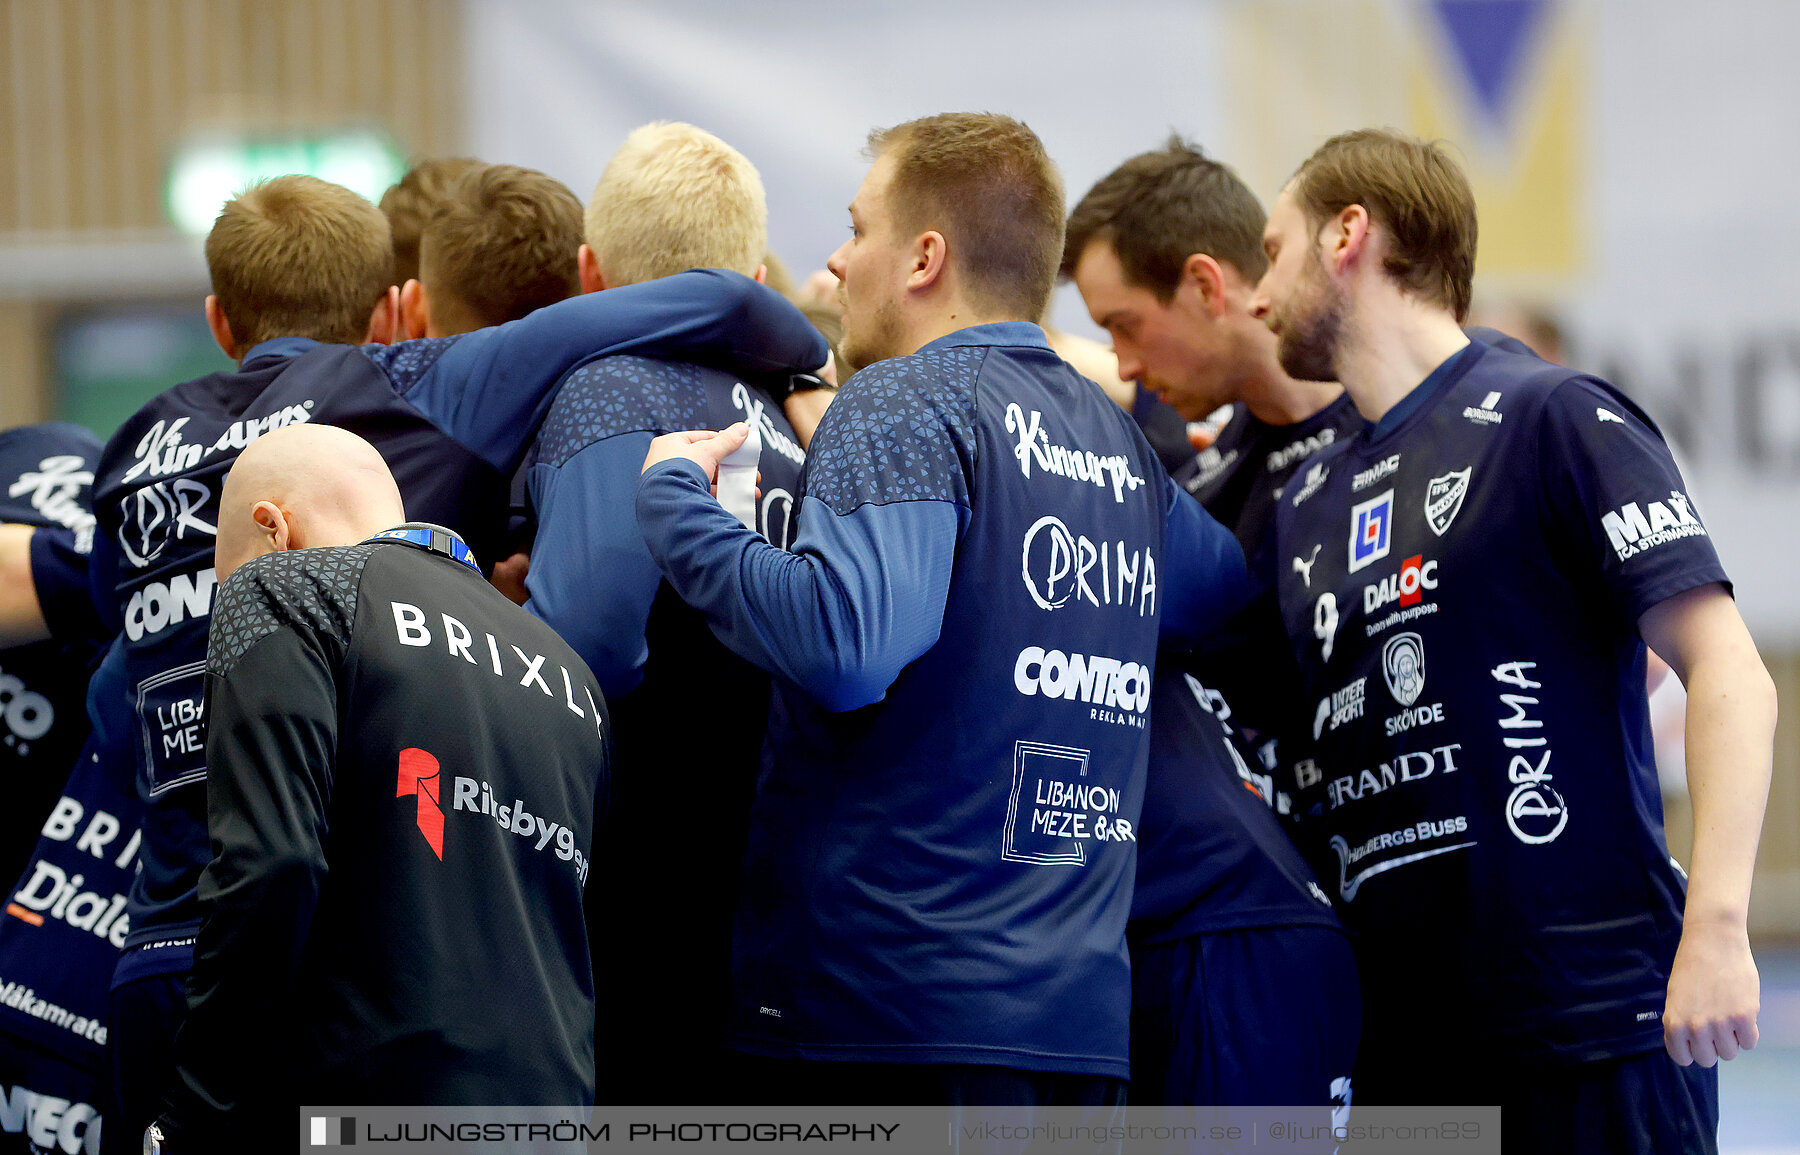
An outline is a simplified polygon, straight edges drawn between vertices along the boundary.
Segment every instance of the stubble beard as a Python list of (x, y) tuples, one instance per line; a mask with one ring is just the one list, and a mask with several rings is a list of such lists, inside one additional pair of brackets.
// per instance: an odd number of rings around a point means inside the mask
[(1280, 319), (1278, 358), (1284, 372), (1296, 380), (1329, 382), (1339, 380), (1336, 360), (1341, 340), (1345, 303), (1342, 295), (1325, 279), (1322, 268), (1309, 267), (1292, 305)]

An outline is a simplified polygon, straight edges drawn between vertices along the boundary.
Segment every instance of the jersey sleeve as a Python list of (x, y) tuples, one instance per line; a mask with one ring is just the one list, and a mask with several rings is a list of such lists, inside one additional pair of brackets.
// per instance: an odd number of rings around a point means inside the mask
[(301, 1026), (288, 1020), (296, 977), (327, 870), (325, 848), (338, 732), (336, 683), (349, 623), (339, 587), (348, 571), (309, 576), (288, 560), (296, 554), (279, 554), (249, 564), (220, 590), (209, 644), (207, 686), (208, 825), (215, 857), (200, 876), (199, 895), (206, 909), (188, 987), (189, 1010), (176, 1045), (177, 1079), (168, 1099), (167, 1130), (210, 1145), (231, 1136), (250, 1096), (282, 1071), (286, 1039)]
[(1628, 400), (1595, 380), (1577, 377), (1557, 385), (1546, 401), (1537, 438), (1545, 517), (1554, 546), (1568, 559), (1572, 574), (1593, 574), (1633, 626), (1645, 611), (1669, 597), (1711, 582), (1730, 584), (1666, 443), (1646, 416)]
[(704, 613), (721, 641), (748, 660), (802, 688), (828, 709), (842, 711), (878, 702), (903, 668), (935, 644), (942, 626), (958, 539), (966, 526), (973, 445), (973, 402), (935, 380), (915, 379), (904, 365), (888, 363), (864, 369), (827, 410), (810, 448), (796, 538), (791, 553), (771, 545), (718, 505), (700, 468), (683, 461), (664, 462), (644, 473), (637, 490), (638, 520), (651, 551), (676, 592)]
[(533, 467), (530, 485), (538, 532), (526, 585), (529, 596), (525, 609), (549, 624), (587, 662), (608, 698), (628, 693), (640, 683), (647, 655), (646, 628), (662, 575), (639, 530), (634, 497), (652, 433), (638, 432), (608, 437), (583, 447), (558, 465), (541, 461)]
[(1168, 585), (1159, 627), (1163, 638), (1191, 645), (1220, 630), (1250, 599), (1254, 591), (1243, 549), (1236, 536), (1211, 517), (1196, 500), (1165, 475), (1164, 481), (1169, 509), (1165, 520), (1163, 569)]
[(44, 618), (52, 637), (62, 642), (83, 639), (104, 640), (109, 634), (96, 607), (90, 582), (89, 563), (92, 551), (81, 551), (75, 530), (39, 527), (31, 535), (30, 556), (33, 583)]
[(716, 270), (692, 270), (667, 278), (578, 297), (542, 308), (519, 320), (455, 337), (365, 348), (408, 400), (444, 431), (504, 473), (512, 473), (548, 408), (559, 381), (582, 361), (606, 354), (637, 353), (703, 363), (741, 372), (813, 369), (824, 362), (828, 349), (816, 328), (780, 295), (739, 274)]

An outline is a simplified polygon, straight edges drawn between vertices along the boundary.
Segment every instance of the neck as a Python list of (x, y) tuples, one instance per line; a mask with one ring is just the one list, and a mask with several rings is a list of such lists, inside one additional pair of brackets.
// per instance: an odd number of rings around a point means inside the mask
[(1265, 370), (1243, 386), (1239, 399), (1252, 416), (1268, 426), (1284, 426), (1296, 424), (1313, 416), (1334, 402), (1344, 391), (1342, 386), (1334, 382), (1311, 382), (1294, 380), (1272, 362)]
[(1392, 290), (1345, 316), (1337, 360), (1340, 378), (1362, 417), (1376, 423), (1439, 365), (1470, 342), (1450, 312)]
[(1011, 321), (1035, 321), (1031, 318), (989, 314), (975, 309), (964, 300), (956, 299), (936, 308), (917, 314), (907, 330), (909, 352), (915, 352), (927, 344), (956, 331), (978, 325)]

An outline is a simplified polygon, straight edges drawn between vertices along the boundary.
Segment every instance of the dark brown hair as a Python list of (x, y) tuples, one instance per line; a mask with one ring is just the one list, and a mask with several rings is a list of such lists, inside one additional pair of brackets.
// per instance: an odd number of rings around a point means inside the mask
[(1449, 310), (1459, 323), (1466, 319), (1470, 306), (1477, 245), (1477, 216), (1473, 195), (1465, 175), (1443, 142), (1428, 142), (1390, 130), (1366, 129), (1334, 136), (1301, 165), (1291, 183), (1294, 197), (1315, 232), (1349, 205), (1361, 205), (1390, 238), (1383, 271), (1415, 294)]
[(434, 321), (444, 331), (463, 331), (518, 319), (540, 307), (571, 297), (580, 291), (576, 253), (582, 241), (582, 205), (565, 185), (539, 172), (512, 165), (485, 165), (465, 175), (442, 196), (421, 237), (421, 278), (430, 295)]
[(395, 254), (394, 285), (419, 277), (421, 233), (443, 196), (464, 176), (482, 167), (482, 162), (471, 158), (431, 158), (416, 162), (380, 199), (379, 207), (390, 223)]
[(973, 305), (989, 314), (1033, 321), (1043, 315), (1055, 283), (1064, 230), (1064, 195), (1060, 176), (1036, 134), (1020, 121), (992, 113), (948, 113), (916, 120), (870, 133), (869, 153), (893, 158), (894, 168), (887, 192), (896, 227), (909, 231), (937, 230), (949, 241)]
[(1070, 214), (1060, 272), (1070, 278), (1085, 251), (1094, 240), (1106, 241), (1116, 254), (1129, 283), (1152, 291), (1165, 305), (1173, 297), (1189, 255), (1200, 253), (1230, 264), (1252, 284), (1261, 277), (1268, 263), (1260, 242), (1266, 219), (1262, 206), (1231, 168), (1206, 156), (1200, 148), (1173, 134), (1162, 149), (1132, 157), (1093, 186)]

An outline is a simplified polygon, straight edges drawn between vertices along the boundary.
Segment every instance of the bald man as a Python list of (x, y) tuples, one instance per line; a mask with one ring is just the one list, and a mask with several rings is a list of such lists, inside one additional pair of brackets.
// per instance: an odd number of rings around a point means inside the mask
[(610, 725), (590, 670), (552, 631), (486, 584), (461, 538), (437, 526), (404, 522), (400, 496), (378, 453), (344, 430), (304, 423), (266, 434), (243, 451), (223, 487), (214, 563), (221, 578), (207, 655), (207, 819), (214, 856), (198, 884), (203, 916), (188, 992), (188, 1016), (176, 1043), (176, 1083), (145, 1150), (264, 1150), (292, 1144), (299, 1106), (308, 1103), (585, 1105), (594, 1099), (593, 990), (581, 904), (598, 793), (606, 776)]

